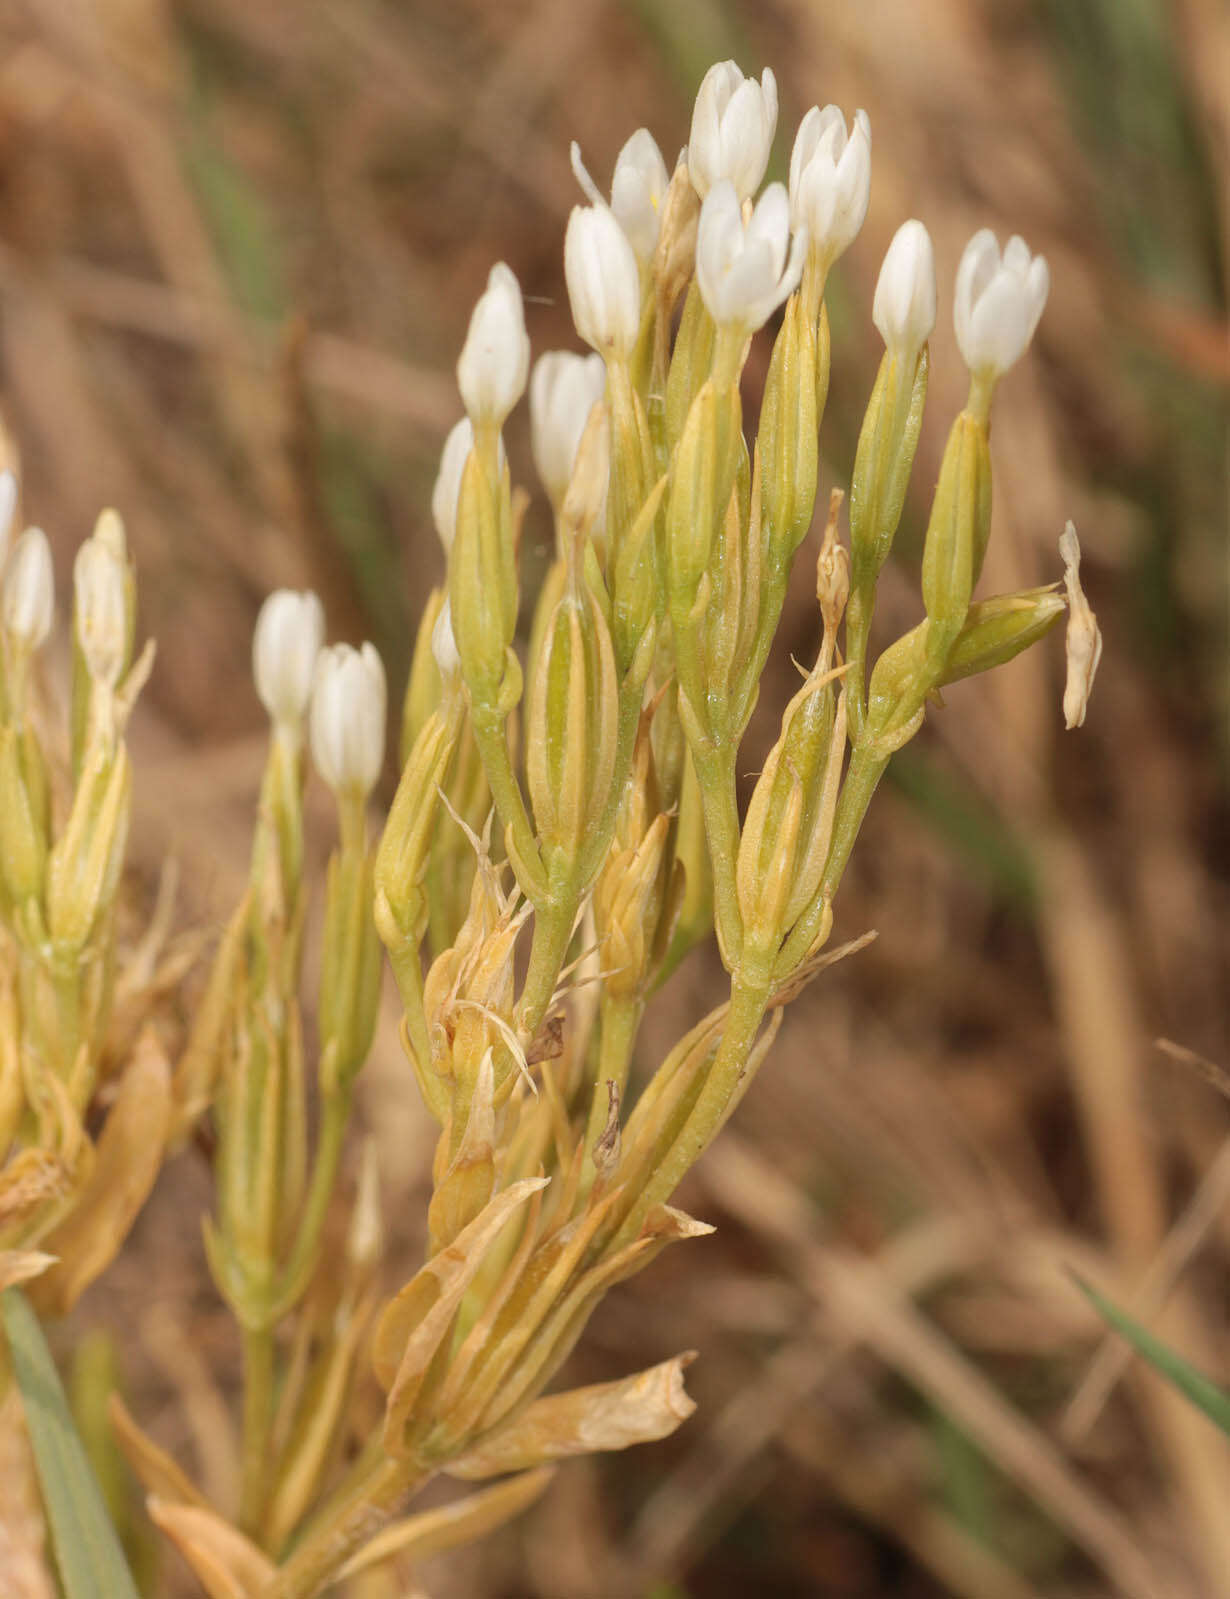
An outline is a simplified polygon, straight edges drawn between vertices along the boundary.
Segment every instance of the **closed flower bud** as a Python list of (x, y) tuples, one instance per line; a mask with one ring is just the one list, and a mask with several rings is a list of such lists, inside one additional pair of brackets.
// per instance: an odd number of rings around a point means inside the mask
[(460, 671), (461, 665), (452, 626), (450, 600), (446, 597), (433, 626), (431, 638), (431, 647), (436, 666), (445, 685), (449, 685)]
[(792, 227), (807, 230), (811, 249), (830, 264), (847, 249), (861, 228), (867, 211), (870, 184), (871, 136), (868, 115), (862, 110), (857, 111), (849, 134), (843, 114), (834, 105), (809, 110), (800, 125), (792, 151), (789, 186)]
[(129, 570), (123, 525), (117, 513), (105, 510), (100, 516), (93, 536), (80, 545), (74, 565), (74, 628), (89, 677), (93, 681), (114, 689), (125, 668), (129, 641), (128, 595)]
[(670, 177), (658, 145), (647, 129), (641, 127), (628, 139), (616, 159), (611, 188), (611, 209), (624, 231), (642, 268), (647, 268), (656, 250), (660, 233), (662, 214)]
[(357, 791), (365, 797), (374, 785), (383, 762), (386, 704), (385, 673), (379, 656), (373, 645), (365, 642), (359, 651), (345, 644), (323, 649), (317, 659), (311, 707), (311, 739), (313, 759), (320, 774), (336, 794)]
[(1021, 356), (1033, 336), (1049, 292), (1049, 271), (1044, 257), (1032, 257), (1023, 240), (1014, 234), (1001, 254), (995, 235), (988, 229), (982, 229), (969, 241), (958, 269), (954, 303), (955, 330), (960, 351), (973, 376), (994, 380), (1007, 371)]
[(799, 284), (807, 238), (800, 232), (791, 237), (789, 200), (784, 185), (772, 184), (763, 194), (745, 226), (738, 196), (730, 182), (722, 179), (709, 191), (702, 206), (696, 245), (696, 277), (708, 313), (719, 327), (731, 327), (748, 334), (758, 329)]
[(604, 205), (573, 208), (565, 234), (565, 275), (574, 323), (580, 336), (599, 353), (626, 359), (634, 348), (639, 331), (641, 299), (639, 271), (636, 254), (614, 213)]
[(15, 474), (10, 470), (0, 471), (0, 573), (3, 569), (9, 548), (18, 497), (18, 487)]
[(461, 481), (466, 463), (474, 445), (473, 425), (468, 417), (463, 417), (449, 432), (442, 452), (439, 470), (432, 492), (431, 507), (434, 525), (446, 554), (451, 550), (456, 529), (456, 520)]
[(320, 600), (312, 591), (296, 592), (282, 588), (267, 597), (258, 616), (253, 643), (253, 669), (258, 696), (275, 725), (298, 736), (311, 697), (315, 667), (324, 637), (324, 616)]
[(776, 127), (778, 105), (776, 81), (772, 71), (766, 68), (759, 83), (744, 76), (734, 61), (728, 61), (711, 66), (702, 82), (695, 102), (688, 148), (688, 162), (691, 179), (702, 199), (722, 180), (730, 181), (740, 202), (752, 197), (764, 176)]
[(457, 368), (459, 389), (471, 422), (500, 427), (525, 390), (531, 351), (525, 325), (521, 294), (516, 277), (505, 263), (497, 263), (491, 270), (487, 288), (475, 306)]
[(910, 219), (899, 228), (890, 245), (880, 272), (873, 303), (873, 320), (891, 355), (905, 361), (911, 359), (929, 339), (936, 320), (936, 284), (932, 243), (927, 229), (919, 220)]
[(15, 543), (5, 578), (3, 600), (3, 622), (6, 630), (22, 650), (33, 651), (43, 643), (49, 633), (53, 616), (54, 596), (53, 568), (49, 543), (42, 529), (31, 527), (21, 534)]
[(535, 467), (555, 509), (561, 508), (572, 477), (578, 447), (594, 404), (602, 400), (605, 386), (605, 366), (600, 356), (560, 351), (544, 354), (534, 365), (530, 383), (531, 444)]

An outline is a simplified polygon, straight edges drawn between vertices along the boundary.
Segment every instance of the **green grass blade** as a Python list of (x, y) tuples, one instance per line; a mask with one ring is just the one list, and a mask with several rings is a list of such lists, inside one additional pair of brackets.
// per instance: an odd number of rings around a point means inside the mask
[(1151, 1334), (1131, 1317), (1107, 1300), (1090, 1285), (1077, 1276), (1077, 1284), (1103, 1318), (1212, 1422), (1224, 1433), (1230, 1436), (1230, 1394), (1224, 1390)]
[(64, 1599), (95, 1599), (102, 1593), (110, 1599), (138, 1599), (135, 1588), (82, 1443), (71, 1418), (66, 1398), (37, 1318), (19, 1289), (11, 1288), (0, 1294), (0, 1303), (16, 1381), (20, 1392)]

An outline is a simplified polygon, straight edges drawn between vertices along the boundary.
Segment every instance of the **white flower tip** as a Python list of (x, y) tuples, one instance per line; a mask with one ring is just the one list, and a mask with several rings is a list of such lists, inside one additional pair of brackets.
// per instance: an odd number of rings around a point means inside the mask
[(5, 575), (3, 598), (3, 620), (6, 631), (23, 650), (32, 651), (40, 647), (50, 632), (54, 608), (54, 578), (50, 546), (45, 534), (40, 528), (30, 527), (23, 532), (15, 542)]
[(451, 620), (451, 603), (447, 596), (433, 626), (431, 644), (434, 660), (442, 678), (446, 684), (454, 680), (460, 672), (461, 664)]
[(741, 200), (752, 197), (763, 178), (776, 128), (778, 105), (776, 79), (770, 68), (765, 69), (759, 83), (744, 76), (735, 62), (727, 61), (712, 66), (703, 79), (695, 102), (688, 149), (689, 174), (702, 200), (722, 178), (732, 182)]
[(910, 219), (899, 228), (888, 249), (877, 283), (873, 305), (873, 320), (890, 353), (904, 359), (916, 354), (929, 339), (936, 320), (936, 284), (933, 249), (929, 233), (921, 221)]
[(346, 644), (323, 648), (317, 656), (311, 704), (311, 743), (313, 759), (322, 778), (337, 794), (356, 793), (366, 798), (379, 776), (384, 752), (387, 690), (383, 666), (375, 648), (369, 641), (357, 650)]
[[(114, 687), (123, 669), (127, 646), (128, 622), (126, 554), (122, 543), (116, 544), (123, 536), (122, 525), (115, 513), (105, 522), (106, 512), (96, 527), (95, 535), (81, 544), (74, 565), (74, 616), (76, 637), (92, 680)], [(98, 527), (103, 529), (103, 537), (98, 536)]]
[(601, 354), (627, 358), (634, 348), (639, 331), (641, 300), (639, 267), (633, 247), (611, 209), (602, 203), (572, 209), (565, 235), (565, 276), (574, 323), (580, 336)]
[(531, 446), (536, 469), (554, 507), (561, 507), (571, 481), (579, 445), (594, 405), (602, 399), (605, 388), (605, 364), (597, 353), (585, 356), (565, 351), (546, 352), (535, 364), (530, 381)]
[(789, 200), (784, 186), (777, 182), (766, 189), (746, 220), (736, 189), (729, 179), (721, 179), (712, 187), (702, 203), (696, 243), (696, 279), (704, 303), (715, 323), (751, 334), (759, 328), (798, 284), (806, 251), (806, 234), (801, 230), (791, 235)]
[(590, 204), (602, 206), (605, 202), (596, 184), (584, 164), (579, 143), (574, 139), (570, 144), (570, 163), (574, 176)]
[(458, 381), (464, 406), (473, 423), (500, 426), (523, 394), (528, 376), (530, 348), (525, 326), (523, 302), (517, 279), (508, 266), (501, 262), (492, 267), (486, 289), (476, 304), (457, 366)]
[(276, 727), (298, 738), (311, 695), (316, 664), (324, 639), (324, 612), (315, 592), (280, 589), (267, 597), (258, 616), (253, 642), (253, 672), (259, 698)]
[(1059, 541), (1059, 550), (1065, 565), (1064, 579), (1069, 609), (1066, 643), (1067, 674), (1063, 702), (1066, 730), (1083, 726), (1089, 699), (1102, 652), (1102, 638), (1095, 616), (1084, 594), (1079, 578), (1080, 546), (1074, 524), (1069, 520)]
[(1049, 294), (1049, 269), (1044, 257), (1031, 258), (1027, 245), (1018, 235), (1010, 239), (1002, 254), (993, 231), (982, 228), (969, 240), (958, 270), (954, 300), (954, 327), (963, 358), (973, 375), (993, 382), (1016, 363), (1032, 339)]

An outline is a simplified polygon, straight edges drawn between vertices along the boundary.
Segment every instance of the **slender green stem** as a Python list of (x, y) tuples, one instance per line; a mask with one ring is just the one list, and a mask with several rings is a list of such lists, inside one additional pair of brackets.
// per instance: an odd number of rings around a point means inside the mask
[(511, 832), (512, 843), (520, 861), (533, 880), (519, 884), (522, 890), (535, 904), (544, 892), (545, 876), (535, 835), (509, 754), (504, 717), (490, 707), (472, 706), (472, 728), (500, 822)]
[(517, 1012), (518, 1027), (525, 1037), (531, 1037), (541, 1024), (551, 1004), (572, 935), (578, 898), (569, 885), (551, 900), (536, 906), (529, 964)]
[(274, 1319), (285, 1314), (301, 1296), (314, 1265), (326, 1215), (335, 1187), (344, 1138), (349, 1119), (351, 1097), (348, 1090), (338, 1090), (325, 1103), (309, 1189), (289, 1260), (281, 1273), (274, 1301)]
[(243, 1371), (243, 1390), (240, 1517), (242, 1530), (255, 1534), (262, 1522), (270, 1483), (268, 1474), (271, 1435), (275, 1405), (275, 1345), (272, 1325), (258, 1328), (244, 1328), (242, 1336)]
[(742, 923), (738, 904), (736, 878), (740, 833), (735, 780), (735, 748), (729, 745), (692, 750), (701, 796), (713, 875), (715, 916), (722, 957), (728, 969), (733, 970), (739, 961), (742, 945)]
[(601, 1002), (599, 1030), (599, 1054), (585, 1142), (585, 1182), (592, 1178), (592, 1153), (594, 1145), (606, 1126), (610, 1102), (609, 1084), (614, 1083), (621, 1100), (624, 1096), (636, 1037), (645, 1006), (638, 993), (616, 998), (603, 994)]
[(355, 1479), (348, 1492), (340, 1498), (327, 1518), (308, 1535), (279, 1570), (277, 1577), (265, 1592), (264, 1599), (309, 1599), (323, 1590), (349, 1558), (385, 1526), (398, 1509), (430, 1475), (414, 1463), (381, 1457)]
[(766, 973), (744, 976), (736, 973), (732, 981), (730, 1006), (720, 1042), (699, 1095), (685, 1123), (664, 1152), (609, 1247), (610, 1252), (636, 1238), (647, 1214), (657, 1205), (667, 1202), (681, 1180), (714, 1138), (748, 1085), (747, 1067), (772, 991)]

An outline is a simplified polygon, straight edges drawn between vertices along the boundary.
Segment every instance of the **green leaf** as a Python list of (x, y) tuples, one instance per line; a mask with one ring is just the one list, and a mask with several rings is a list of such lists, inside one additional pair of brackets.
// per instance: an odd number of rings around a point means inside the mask
[(82, 1443), (72, 1421), (62, 1386), (36, 1316), (20, 1291), (12, 1287), (0, 1294), (0, 1303), (17, 1385), (20, 1391), (61, 1584), (65, 1599), (94, 1599), (103, 1592), (111, 1599), (137, 1599), (137, 1593)]
[(1111, 1303), (1080, 1277), (1076, 1277), (1077, 1285), (1107, 1322), (1224, 1433), (1230, 1436), (1230, 1394), (1157, 1339), (1131, 1317)]

